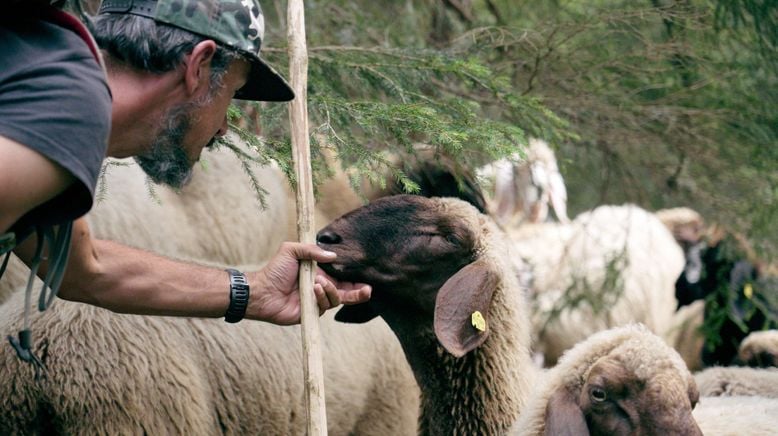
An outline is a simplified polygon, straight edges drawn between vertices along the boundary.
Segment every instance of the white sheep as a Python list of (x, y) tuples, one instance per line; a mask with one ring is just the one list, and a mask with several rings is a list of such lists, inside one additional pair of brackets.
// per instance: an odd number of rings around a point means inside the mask
[[(36, 336), (34, 351), (48, 365), (47, 378), (35, 381), (32, 366), (17, 359), (9, 346), (0, 347), (0, 360), (3, 372), (0, 384), (0, 434), (26, 434), (51, 431), (61, 434), (279, 434), (303, 434), (306, 428), (305, 397), (299, 327), (284, 327), (258, 322), (243, 322), (232, 326), (221, 320), (120, 315), (96, 307), (60, 300), (47, 311), (34, 318), (32, 329)], [(415, 430), (418, 406), (418, 391), (395, 338), (381, 321), (356, 328), (334, 322), (329, 314), (321, 319), (328, 427), (331, 434), (412, 434)], [(4, 332), (19, 330), (23, 295), (19, 292), (0, 308), (0, 323)]]
[[(335, 263), (321, 267), (340, 279), (364, 281), (374, 286), (369, 303), (341, 308), (335, 319), (350, 322), (363, 322), (379, 315), (384, 318), (398, 337), (422, 391), (422, 407), (419, 427), (421, 434), (505, 434), (534, 399), (533, 392), (546, 377), (570, 377), (582, 383), (589, 374), (589, 369), (597, 366), (605, 377), (614, 374), (619, 377), (630, 371), (638, 377), (630, 379), (635, 385), (645, 381), (649, 400), (634, 401), (642, 420), (632, 417), (631, 425), (659, 425), (672, 434), (698, 431), (691, 417), (691, 405), (694, 400), (693, 378), (676, 352), (644, 328), (626, 327), (616, 331), (602, 333), (596, 338), (607, 339), (611, 347), (590, 345), (572, 351), (566, 361), (579, 372), (573, 373), (561, 362), (558, 372), (544, 376), (532, 363), (529, 351), (530, 334), (525, 297), (511, 264), (512, 250), (504, 234), (491, 219), (462, 201), (449, 198), (424, 198), (412, 196), (396, 196), (378, 200), (335, 221), (320, 231), (317, 240), (320, 246), (339, 253)], [(611, 372), (607, 365), (615, 361), (623, 364), (619, 371)], [(649, 362), (641, 359), (651, 355)]]
[(705, 396), (757, 396), (773, 398), (778, 398), (778, 368), (721, 367), (711, 367), (695, 374), (695, 379), (701, 394)]
[(489, 199), (488, 212), (502, 225), (514, 225), (519, 222), (532, 223), (545, 222), (548, 216), (548, 208), (550, 204), (559, 222), (570, 222), (567, 213), (567, 193), (563, 178), (559, 170), (554, 152), (545, 141), (535, 138), (530, 138), (527, 148), (526, 157), (522, 159), (520, 155), (515, 154), (509, 158), (504, 158), (480, 168), (478, 172), (480, 178), (490, 181), (493, 185), (493, 192)]
[[(305, 427), (304, 395), (299, 327), (282, 327), (248, 320), (232, 326), (218, 320), (121, 315), (87, 305), (58, 301), (48, 311), (33, 315), (34, 350), (48, 366), (48, 379), (34, 381), (32, 367), (18, 360), (9, 346), (0, 348), (3, 373), (0, 377), (0, 434), (54, 431), (67, 434), (215, 434), (303, 434)], [(108, 189), (106, 200), (98, 204), (89, 216), (94, 236), (113, 239), (170, 256), (230, 265), (259, 263), (273, 253), (284, 236), (287, 225), (283, 176), (276, 170), (256, 169), (257, 176), (267, 192), (268, 210), (262, 211), (237, 160), (228, 149), (206, 154), (207, 171), (197, 170), (192, 182), (178, 194), (160, 186), (155, 189), (160, 205), (150, 197), (143, 177), (136, 167), (112, 167), (107, 177)], [(385, 324), (381, 322), (359, 328), (337, 324), (327, 315), (321, 320), (329, 432), (333, 434), (411, 434), (415, 432), (419, 400), (418, 389), (395, 337)], [(19, 330), (23, 295), (15, 293), (0, 309), (0, 332), (11, 334)]]
[(765, 330), (767, 331), (751, 332), (741, 343), (738, 352), (738, 359), (742, 362), (754, 366), (769, 366), (778, 367), (778, 330)]
[(698, 405), (694, 410), (693, 415), (705, 436), (774, 436), (778, 427), (778, 399), (755, 396), (735, 396), (731, 397), (702, 397)]
[(703, 325), (705, 304), (703, 300), (698, 300), (690, 304), (679, 308), (673, 316), (672, 325), (664, 331), (663, 336), (664, 340), (676, 349), (682, 357), (688, 368), (692, 371), (697, 371), (703, 368), (701, 357), (702, 350), (704, 345), (704, 337), (700, 327)]
[(295, 202), (286, 195), (286, 179), (280, 170), (271, 166), (251, 166), (252, 170), (265, 193), (267, 207), (262, 208), (247, 176), (241, 168), (241, 162), (233, 152), (224, 147), (204, 154), (202, 158), (204, 164), (196, 167), (191, 182), (179, 191), (160, 185), (153, 185), (153, 196), (149, 192), (148, 182), (138, 165), (108, 166), (105, 187), (106, 191), (104, 197), (87, 216), (93, 235), (99, 238), (109, 238), (125, 244), (152, 250), (159, 254), (181, 258), (208, 259), (227, 264), (259, 263), (269, 259), (274, 254), (281, 242), (289, 239), (286, 223), (291, 220), (286, 203)]
[(600, 206), (575, 218), (571, 224), (538, 224), (526, 231), (524, 226), (508, 229), (508, 233), (522, 260), (531, 266), (532, 275), (531, 286), (535, 307), (533, 316), (538, 350), (544, 353), (547, 365), (553, 365), (564, 351), (595, 332), (628, 323), (642, 323), (657, 334), (664, 335), (666, 330), (673, 325), (676, 306), (674, 284), (684, 265), (682, 251), (669, 232), (654, 215), (634, 205)]

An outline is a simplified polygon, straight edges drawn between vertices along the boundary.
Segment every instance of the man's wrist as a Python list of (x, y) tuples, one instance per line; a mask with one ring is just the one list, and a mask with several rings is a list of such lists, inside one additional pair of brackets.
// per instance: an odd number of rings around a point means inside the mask
[(229, 323), (236, 323), (244, 318), (248, 305), (250, 294), (250, 287), (246, 276), (240, 271), (233, 269), (227, 269), (230, 280), (230, 300), (228, 308), (225, 314), (225, 321)]

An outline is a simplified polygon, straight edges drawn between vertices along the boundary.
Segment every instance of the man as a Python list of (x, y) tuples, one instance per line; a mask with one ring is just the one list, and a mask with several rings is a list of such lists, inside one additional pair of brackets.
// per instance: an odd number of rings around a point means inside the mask
[[(258, 56), (265, 26), (257, 0), (105, 0), (91, 29), (105, 57), (112, 102), (112, 118), (107, 155), (115, 157), (134, 156), (151, 179), (174, 186), (184, 185), (203, 148), (227, 131), (226, 110), (232, 98), (285, 102), (295, 97), (285, 81)], [(281, 324), (294, 324), (301, 318), (297, 288), (298, 262), (301, 258), (330, 263), (336, 256), (311, 244), (285, 243), (264, 269), (246, 275), (182, 263), (113, 242), (92, 239), (84, 217), (73, 221), (70, 256), (59, 293), (62, 298), (96, 305), (118, 312), (143, 314), (221, 317), (232, 323), (244, 317)], [(47, 208), (71, 191), (79, 192), (74, 197), (91, 206), (96, 173), (84, 176), (71, 169), (73, 159), (59, 160), (6, 134), (0, 121), (0, 201), (0, 234), (11, 228), (22, 234), (31, 232), (18, 225), (40, 208)], [(313, 289), (321, 312), (343, 303), (364, 302), (371, 293), (368, 285), (339, 283), (319, 270)], [(37, 239), (32, 236), (15, 248), (15, 253), (28, 264), (34, 261)], [(0, 115), (4, 106), (0, 87)], [(251, 293), (242, 291), (247, 282)]]

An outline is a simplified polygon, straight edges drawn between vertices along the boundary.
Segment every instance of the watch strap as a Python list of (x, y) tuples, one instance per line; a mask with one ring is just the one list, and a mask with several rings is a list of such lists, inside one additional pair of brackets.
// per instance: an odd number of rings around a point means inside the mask
[(230, 303), (225, 315), (225, 321), (229, 323), (236, 323), (244, 318), (248, 304), (250, 292), (250, 287), (244, 274), (236, 269), (226, 269), (230, 278)]

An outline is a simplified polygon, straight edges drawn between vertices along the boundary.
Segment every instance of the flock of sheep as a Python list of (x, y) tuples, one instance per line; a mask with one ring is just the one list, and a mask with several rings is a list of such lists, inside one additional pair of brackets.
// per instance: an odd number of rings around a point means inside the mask
[[(344, 307), (321, 318), (328, 431), (334, 435), (651, 434), (778, 434), (778, 369), (712, 368), (693, 374), (689, 369), (701, 369), (702, 338), (696, 333), (703, 316), (702, 300), (678, 310), (674, 284), (688, 265), (678, 238), (689, 221), (628, 206), (603, 206), (568, 221), (564, 207), (564, 186), (555, 181), (554, 167), (538, 165), (519, 184), (503, 167), (501, 186), (487, 202), (488, 215), (459, 199), (400, 195), (380, 198), (363, 207), (342, 176), (322, 185), (317, 217), (320, 244), (340, 254), (335, 264), (323, 267), (334, 277), (370, 283), (375, 290), (369, 303)], [(125, 315), (61, 300), (32, 319), (35, 350), (48, 367), (45, 378), (35, 379), (32, 367), (18, 360), (10, 347), (0, 347), (0, 434), (303, 434), (306, 428), (299, 328), (244, 321), (233, 326), (217, 320)], [(272, 168), (255, 169), (270, 204), (265, 211), (249, 200), (255, 196), (232, 151), (222, 149), (205, 155), (208, 163), (179, 194), (157, 187), (153, 201), (141, 171), (133, 166), (112, 166), (106, 177), (107, 196), (88, 214), (93, 234), (173, 257), (206, 264), (259, 268), (283, 240), (294, 239), (294, 205), (282, 173)], [(23, 311), (25, 268), (13, 261), (0, 284), (0, 330), (7, 335), (19, 330)], [(742, 361), (758, 356), (762, 363), (778, 356), (778, 331), (751, 334), (740, 346)], [(546, 223), (549, 202), (560, 222)], [(533, 217), (535, 222), (517, 221), (517, 214)]]

